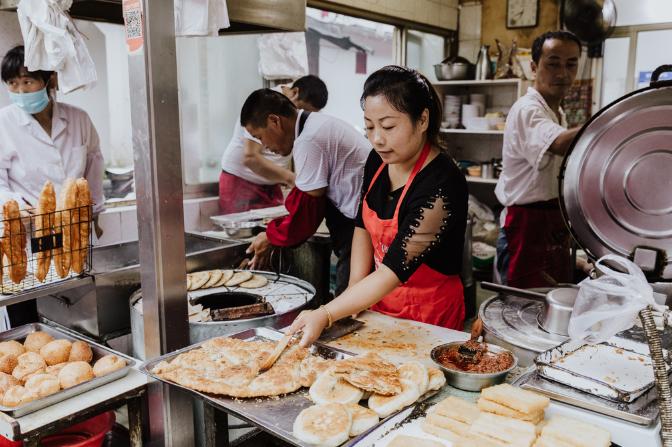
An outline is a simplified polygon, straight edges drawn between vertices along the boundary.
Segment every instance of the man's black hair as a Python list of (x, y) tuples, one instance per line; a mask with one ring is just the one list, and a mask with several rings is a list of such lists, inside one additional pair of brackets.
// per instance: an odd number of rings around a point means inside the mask
[(243, 105), (241, 111), (241, 126), (251, 125), (256, 128), (265, 128), (268, 115), (273, 114), (286, 117), (292, 117), (297, 113), (296, 108), (292, 102), (285, 96), (281, 93), (268, 89), (259, 89), (250, 94)]
[(328, 91), (326, 85), (319, 77), (312, 75), (307, 75), (298, 79), (292, 84), (292, 88), (298, 88), (299, 90), (298, 98), (302, 101), (310, 104), (314, 107), (319, 110), (324, 108), (328, 100)]
[(7, 83), (12, 79), (22, 76), (26, 76), (42, 81), (47, 84), (54, 71), (43, 71), (41, 70), (30, 72), (25, 68), (24, 55), (24, 46), (20, 45), (9, 50), (5, 55), (1, 63), (0, 76), (3, 82)]
[(581, 54), (582, 48), (582, 43), (576, 36), (576, 35), (568, 31), (561, 30), (559, 31), (549, 31), (537, 37), (532, 44), (532, 59), (537, 65), (541, 57), (544, 43), (548, 40), (556, 39), (560, 40), (573, 42), (576, 43), (579, 49), (579, 54)]

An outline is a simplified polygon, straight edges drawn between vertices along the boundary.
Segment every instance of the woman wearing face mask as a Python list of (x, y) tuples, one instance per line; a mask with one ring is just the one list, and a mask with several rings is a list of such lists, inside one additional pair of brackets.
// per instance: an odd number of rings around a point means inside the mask
[(369, 308), (394, 317), (409, 319), (455, 329), (462, 329), (464, 317), (463, 287), (459, 278), (466, 222), (468, 194), (466, 180), (450, 157), (441, 151), (438, 141), (442, 107), (438, 95), (426, 78), (415, 70), (396, 66), (387, 66), (375, 72), (367, 79), (361, 98), (368, 138), (374, 149), (366, 162), (361, 202), (352, 244), (350, 284), (342, 294), (327, 304), (298, 318), (291, 327), (291, 334), (303, 329), (302, 345), (306, 346), (318, 338), (323, 329), (339, 319)]
[(97, 224), (97, 215), (104, 209), (104, 199), (102, 187), (102, 178), (104, 166), (98, 135), (87, 113), (73, 106), (58, 102), (54, 98), (56, 80), (54, 72), (44, 71), (29, 72), (24, 65), (24, 46), (17, 46), (9, 51), (4, 57), (1, 64), (1, 79), (5, 83), (12, 104), (0, 110), (0, 204), (13, 198), (26, 210), (37, 206), (39, 195), (45, 182), (50, 179), (58, 192), (65, 179), (85, 177), (88, 181), (92, 197), (96, 232), (99, 237), (102, 233)]

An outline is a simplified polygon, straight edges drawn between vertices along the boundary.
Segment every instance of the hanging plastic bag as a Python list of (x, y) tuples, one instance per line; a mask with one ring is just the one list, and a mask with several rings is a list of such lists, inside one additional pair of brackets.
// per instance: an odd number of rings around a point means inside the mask
[[(622, 331), (631, 328), (636, 322), (639, 312), (648, 306), (652, 306), (656, 309), (662, 311), (667, 307), (657, 304), (655, 298), (656, 294), (639, 267), (628, 259), (614, 255), (606, 255), (597, 261), (595, 267), (604, 274), (596, 279), (586, 279), (579, 284), (580, 288), (573, 310), (568, 329), (569, 335), (572, 340), (584, 340), (590, 343), (601, 343)], [(606, 261), (628, 273), (619, 272), (604, 264)]]
[(40, 70), (57, 72), (59, 89), (62, 93), (67, 93), (76, 89), (93, 85), (97, 79), (97, 75), (94, 64), (81, 34), (72, 22), (67, 12), (72, 4), (72, 0), (21, 0), (17, 8), (17, 13), (25, 47), (25, 65), (30, 72)]

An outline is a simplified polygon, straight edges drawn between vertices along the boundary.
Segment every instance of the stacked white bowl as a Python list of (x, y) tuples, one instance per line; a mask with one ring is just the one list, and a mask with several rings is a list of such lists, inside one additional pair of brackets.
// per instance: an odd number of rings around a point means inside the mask
[(448, 128), (458, 128), (460, 121), (460, 115), (462, 100), (461, 96), (453, 95), (445, 95), (443, 107), (444, 107), (443, 114), (443, 127)]
[(480, 117), (485, 115), (486, 105), (486, 95), (478, 93), (471, 93), (469, 96), (469, 104), (478, 106), (479, 111), (478, 116)]

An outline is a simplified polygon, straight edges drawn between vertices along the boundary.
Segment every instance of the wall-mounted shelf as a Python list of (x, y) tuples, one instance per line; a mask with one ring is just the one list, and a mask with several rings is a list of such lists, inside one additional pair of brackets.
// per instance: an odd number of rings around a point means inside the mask
[(494, 185), (497, 183), (498, 179), (494, 178), (486, 178), (470, 176), (466, 176), (467, 182), (474, 183), (490, 184)]
[(483, 130), (461, 129), (455, 129), (443, 128), (439, 130), (441, 133), (452, 134), (463, 134), (486, 135), (503, 135), (505, 131), (495, 130)]
[(465, 80), (443, 81), (439, 81), (432, 84), (440, 86), (472, 86), (485, 85), (489, 86), (496, 85), (511, 85), (519, 83), (522, 79), (515, 78), (513, 79), (484, 80)]

